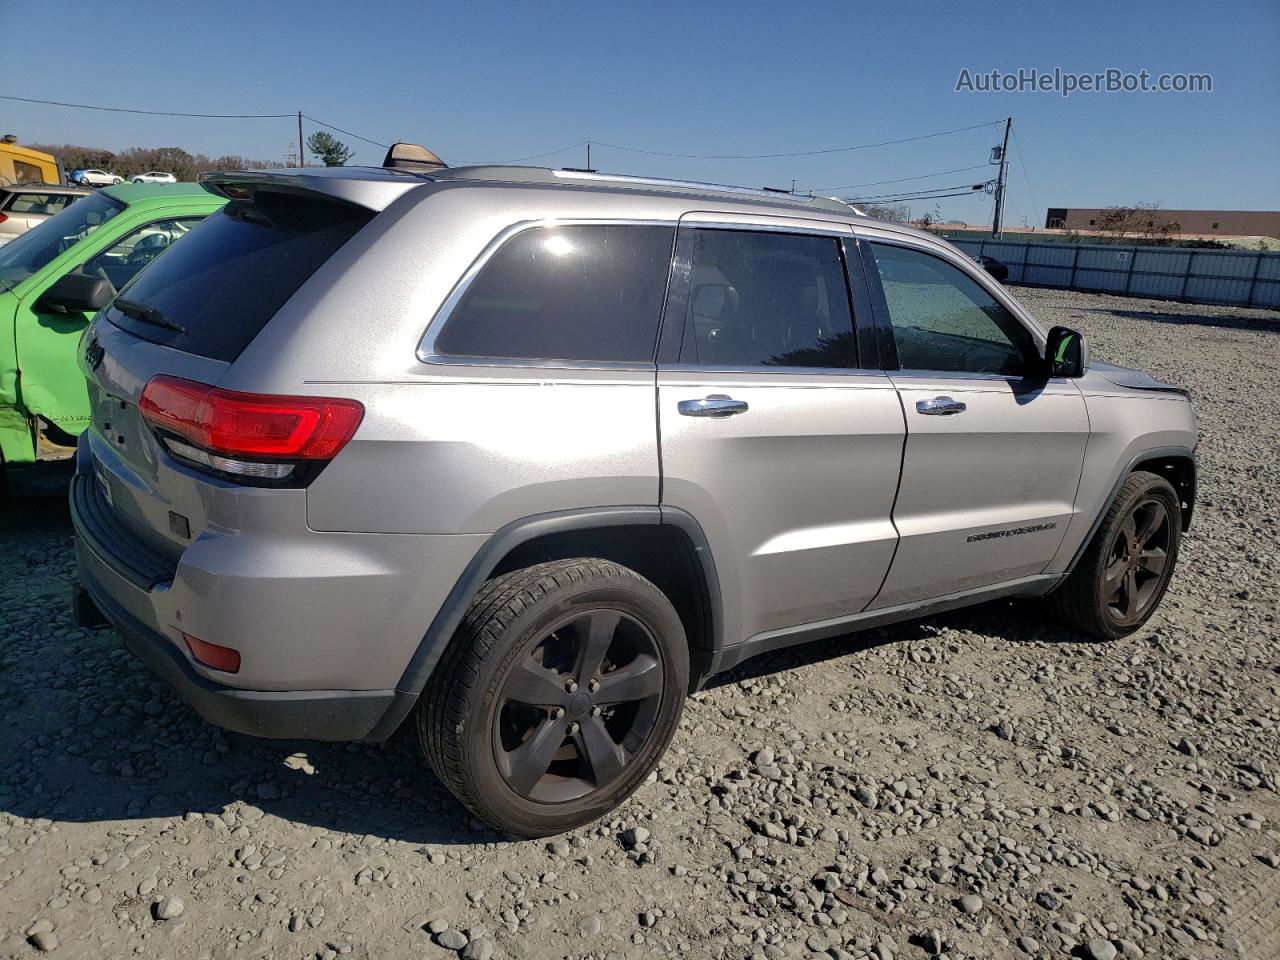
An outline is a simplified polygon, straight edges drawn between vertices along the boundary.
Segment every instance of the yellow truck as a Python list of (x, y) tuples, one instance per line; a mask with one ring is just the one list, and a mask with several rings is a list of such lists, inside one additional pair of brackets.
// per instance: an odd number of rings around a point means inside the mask
[(16, 145), (16, 138), (7, 134), (0, 142), (0, 186), (11, 185), (18, 183), (36, 183), (59, 184), (61, 180), (57, 161), (52, 155)]

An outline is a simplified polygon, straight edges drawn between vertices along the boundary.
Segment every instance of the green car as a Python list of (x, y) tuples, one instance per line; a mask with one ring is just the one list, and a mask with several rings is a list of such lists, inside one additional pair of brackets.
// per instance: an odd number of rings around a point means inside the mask
[(71, 457), (76, 438), (89, 423), (90, 414), (86, 390), (75, 356), (80, 334), (93, 314), (139, 271), (198, 222), (226, 202), (195, 185), (125, 184), (107, 188), (67, 206), (62, 212), (0, 248), (0, 466)]

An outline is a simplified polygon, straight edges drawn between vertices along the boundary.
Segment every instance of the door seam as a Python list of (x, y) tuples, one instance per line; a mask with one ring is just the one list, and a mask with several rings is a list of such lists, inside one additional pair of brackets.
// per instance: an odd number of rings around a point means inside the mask
[(909, 433), (909, 426), (902, 394), (893, 378), (888, 371), (883, 371), (893, 388), (899, 404), (904, 429), (900, 454), (899, 470), (892, 503), (889, 514), (889, 521), (895, 532), (894, 548), (879, 585), (876, 591), (859, 612), (866, 612), (879, 596), (893, 568), (897, 553), (901, 544), (902, 536), (897, 526), (895, 514), (905, 467), (905, 456)]

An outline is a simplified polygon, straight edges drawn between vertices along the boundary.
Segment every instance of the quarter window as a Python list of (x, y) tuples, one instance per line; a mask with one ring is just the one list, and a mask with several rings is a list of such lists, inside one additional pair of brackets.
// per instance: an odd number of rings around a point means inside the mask
[(839, 244), (836, 238), (796, 234), (713, 229), (688, 229), (690, 279), (680, 363), (738, 367), (773, 366), (844, 368), (856, 366), (852, 313)]
[(652, 363), (670, 261), (674, 227), (596, 224), (530, 228), (511, 237), (488, 260), (452, 310), (433, 346), (439, 355), (519, 359)]
[(893, 245), (871, 243), (886, 301), (900, 367), (905, 370), (982, 373), (1014, 376), (1023, 374), (1035, 352), (1035, 342), (1029, 331), (1002, 305), (964, 271), (932, 254)]

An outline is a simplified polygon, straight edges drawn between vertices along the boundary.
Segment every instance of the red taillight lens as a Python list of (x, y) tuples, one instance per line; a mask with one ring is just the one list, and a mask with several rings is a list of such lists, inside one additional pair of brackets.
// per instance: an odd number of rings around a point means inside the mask
[(2, 213), (0, 213), (0, 223), (1, 223), (5, 222), (8, 218), (6, 214)]
[(156, 376), (148, 382), (138, 405), (145, 420), (155, 428), (178, 434), (204, 450), (238, 456), (306, 460), (330, 460), (348, 443), (363, 418), (364, 407), (356, 400), (333, 398), (247, 394), (169, 376)]
[(213, 669), (231, 673), (238, 672), (241, 664), (241, 656), (239, 652), (232, 648), (206, 642), (183, 632), (182, 636), (195, 660), (200, 663)]

